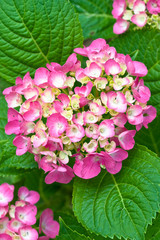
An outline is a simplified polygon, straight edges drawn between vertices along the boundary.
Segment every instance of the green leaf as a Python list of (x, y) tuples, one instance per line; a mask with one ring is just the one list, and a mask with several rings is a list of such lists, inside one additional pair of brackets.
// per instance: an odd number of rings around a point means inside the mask
[[(158, 113), (160, 113), (160, 90), (159, 92), (160, 86), (160, 43), (159, 45), (160, 37), (160, 31), (146, 28), (142, 30), (130, 31), (129, 31), (123, 35), (121, 35), (117, 38), (114, 40), (110, 42), (110, 46), (114, 46), (119, 53), (134, 55), (134, 60), (140, 61), (144, 63), (147, 67), (148, 69), (148, 73), (146, 77), (144, 78), (145, 82), (145, 85), (149, 87), (151, 91), (151, 98), (149, 102), (149, 103), (157, 108)], [(135, 55), (136, 52), (136, 57)]]
[(60, 225), (60, 229), (59, 236), (56, 237), (56, 240), (76, 240), (74, 239), (79, 240), (90, 240), (92, 239), (88, 237), (83, 234), (81, 234), (76, 231), (69, 226), (64, 222), (62, 218), (59, 218)]
[(30, 169), (37, 168), (37, 164), (34, 159), (34, 155), (28, 152), (20, 156), (15, 155), (16, 149), (15, 145), (14, 147), (12, 142), (13, 140), (13, 138), (8, 139), (4, 144), (1, 144), (1, 147), (3, 150), (1, 154), (0, 161), (0, 170), (4, 168), (11, 168), (22, 169), (20, 168), (26, 169)]
[[(79, 223), (78, 222), (76, 218), (72, 215), (70, 215), (60, 212), (58, 212), (54, 215), (59, 216), (60, 216), (68, 227), (74, 231), (75, 231), (81, 235), (85, 235), (87, 237), (92, 240), (105, 240), (105, 239), (109, 240), (109, 238), (105, 238), (101, 236), (96, 235), (88, 231)], [(114, 239), (114, 240), (118, 240), (116, 239), (118, 238)]]
[(78, 18), (78, 17), (69, 1), (65, 0), (9, 0), (0, 0), (0, 27), (1, 31), (0, 46), (0, 56), (1, 60), (0, 65), (0, 77), (14, 84), (15, 77), (19, 76), (23, 76), (27, 71), (31, 71), (32, 77), (36, 68), (45, 66), (48, 61), (56, 62), (63, 64), (76, 47), (81, 47), (83, 41), (82, 32)]
[(157, 155), (142, 146), (136, 146), (133, 150), (129, 152), (129, 157), (123, 163), (122, 171), (115, 175), (108, 174), (106, 170), (102, 170), (102, 173), (94, 179), (87, 180), (76, 178), (74, 183), (73, 198), (73, 210), (79, 221), (84, 226), (92, 232), (102, 235), (104, 237), (121, 237), (139, 240), (144, 240), (144, 232), (146, 231), (148, 224), (151, 224), (152, 220), (156, 216), (156, 212), (159, 210), (160, 194), (160, 160)]
[(160, 213), (158, 213), (156, 219), (154, 219), (153, 223), (148, 228), (145, 236), (145, 240), (156, 240), (160, 239)]
[(2, 95), (2, 91), (6, 88), (10, 87), (11, 85), (11, 83), (10, 83), (5, 80), (1, 78), (0, 79), (0, 97), (4, 96)]
[(6, 139), (8, 139), (8, 137), (5, 133), (4, 129), (6, 124), (7, 124), (7, 115), (8, 107), (4, 97), (0, 97), (0, 144), (4, 142), (5, 142)]
[(71, 1), (75, 6), (76, 9), (79, 14), (79, 18), (83, 31), (84, 37), (87, 38), (91, 37), (95, 39), (96, 38), (104, 38), (106, 39), (114, 37), (115, 35), (113, 32), (113, 24), (115, 23), (115, 19), (113, 18), (111, 13), (112, 9), (112, 4), (110, 0), (84, 0), (78, 1), (80, 0), (71, 0)]
[(140, 144), (143, 145), (147, 146), (150, 150), (154, 151), (159, 157), (160, 155), (160, 147), (159, 149), (160, 143), (160, 119), (158, 116), (153, 122), (148, 125), (148, 129), (142, 127), (142, 129), (136, 133), (135, 138), (135, 142)]

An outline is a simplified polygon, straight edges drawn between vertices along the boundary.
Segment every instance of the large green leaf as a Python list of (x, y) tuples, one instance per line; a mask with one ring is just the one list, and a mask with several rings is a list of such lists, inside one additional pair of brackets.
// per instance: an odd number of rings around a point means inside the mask
[(33, 74), (36, 68), (45, 66), (47, 62), (54, 61), (62, 64), (73, 51), (74, 48), (82, 46), (83, 37), (82, 36), (82, 32), (78, 18), (72, 6), (68, 0), (9, 0), (0, 0), (0, 27), (1, 31), (0, 46), (0, 56), (1, 60), (0, 65), (0, 76), (8, 81), (13, 83), (16, 76), (23, 76), (29, 70), (33, 76)]
[(75, 6), (76, 9), (79, 14), (79, 18), (83, 31), (84, 37), (87, 38), (91, 37), (96, 38), (103, 38), (107, 39), (112, 37), (116, 35), (113, 32), (113, 24), (115, 23), (115, 19), (113, 18), (111, 13), (112, 9), (112, 2), (109, 0), (80, 0), (82, 1), (76, 0), (71, 0), (71, 1)]
[(148, 73), (146, 77), (144, 78), (145, 82), (145, 86), (146, 85), (150, 88), (151, 92), (152, 95), (150, 100), (149, 103), (157, 108), (157, 109), (160, 114), (160, 90), (159, 92), (160, 86), (160, 35), (160, 31), (146, 28), (142, 30), (130, 31), (129, 31), (125, 34), (120, 36), (114, 40), (110, 42), (110, 45), (115, 47), (117, 51), (119, 53), (135, 55), (135, 60), (143, 62), (147, 67), (148, 69)]
[(119, 174), (113, 175), (110, 174), (104, 169), (101, 174), (95, 178), (90, 180), (84, 180), (79, 178), (75, 178), (73, 196), (73, 208), (74, 212), (77, 217), (79, 222), (88, 229), (93, 232), (101, 235), (105, 237), (108, 236), (112, 238), (114, 236), (128, 238), (134, 240), (144, 240), (144, 234), (147, 228), (148, 224), (151, 224), (152, 220), (156, 216), (156, 212), (159, 210), (160, 194), (160, 160), (157, 155), (142, 146), (136, 146), (134, 150), (130, 151), (128, 159), (124, 161), (122, 169)]

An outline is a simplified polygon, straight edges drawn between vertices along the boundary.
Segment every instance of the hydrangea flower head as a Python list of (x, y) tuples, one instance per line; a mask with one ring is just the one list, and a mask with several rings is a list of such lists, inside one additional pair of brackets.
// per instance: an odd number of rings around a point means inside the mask
[[(53, 213), (51, 209), (45, 209), (42, 213), (40, 217), (39, 233), (35, 228), (34, 225), (36, 222), (37, 207), (35, 205), (39, 200), (40, 196), (38, 192), (34, 191), (30, 191), (25, 187), (20, 187), (18, 191), (18, 195), (19, 199), (15, 203), (14, 205), (9, 203), (13, 200), (14, 186), (7, 183), (0, 184), (0, 192), (2, 197), (6, 200), (4, 206), (4, 200), (2, 206), (0, 206), (0, 239), (3, 240), (49, 240), (49, 238), (55, 238), (59, 233), (59, 223), (53, 219)], [(46, 236), (38, 236), (42, 235), (42, 231)]]
[[(16, 134), (13, 143), (17, 148), (16, 154), (21, 155), (28, 151), (34, 155), (39, 167), (43, 169), (47, 175), (44, 181), (48, 184), (55, 182), (66, 183), (70, 182), (75, 175), (86, 179), (95, 177), (100, 173), (102, 168), (112, 174), (118, 173), (122, 167), (122, 161), (128, 157), (128, 150), (132, 149), (135, 143), (134, 138), (136, 131), (140, 130), (142, 126), (148, 129), (148, 123), (152, 122), (156, 116), (156, 109), (147, 104), (151, 96), (149, 88), (145, 86), (142, 77), (146, 76), (148, 72), (146, 66), (142, 63), (137, 61), (133, 61), (129, 55), (125, 55), (118, 53), (114, 47), (110, 47), (103, 39), (97, 39), (92, 42), (90, 46), (82, 48), (76, 48), (63, 66), (56, 63), (47, 64), (47, 68), (40, 68), (36, 70), (33, 81), (28, 72), (22, 80), (19, 76), (16, 80), (16, 86), (5, 89), (3, 93), (9, 106), (8, 115), (8, 122), (5, 128), (6, 134)], [(18, 193), (21, 201), (25, 201), (33, 205), (38, 201), (39, 197), (34, 191), (30, 191), (23, 187)], [(23, 213), (21, 205), (16, 211), (16, 217), (23, 215), (24, 220), (20, 222), (26, 225), (34, 222), (34, 210), (30, 215), (30, 207), (25, 207)], [(127, 7), (125, 0), (114, 1), (114, 5), (118, 10), (114, 10), (114, 16), (122, 17)], [(130, 1), (129, 3), (138, 15), (138, 8), (145, 9), (143, 1)], [(86, 62), (86, 67), (82, 68), (81, 63), (77, 58), (76, 53), (89, 58)], [(130, 130), (125, 127), (127, 122), (131, 125), (135, 125), (135, 130)], [(3, 216), (6, 210), (1, 210)], [(75, 160), (74, 165), (71, 163)], [(49, 219), (52, 223), (53, 219)]]
[(145, 26), (148, 23), (150, 26), (152, 23), (152, 26), (159, 29), (160, 13), (160, 1), (158, 0), (146, 0), (148, 1), (142, 0), (129, 0), (131, 1), (123, 0), (114, 0), (113, 5), (112, 15), (116, 20), (116, 22), (113, 27), (113, 32), (116, 34), (121, 34), (125, 32), (129, 28), (130, 22), (134, 23), (136, 25), (141, 28)]

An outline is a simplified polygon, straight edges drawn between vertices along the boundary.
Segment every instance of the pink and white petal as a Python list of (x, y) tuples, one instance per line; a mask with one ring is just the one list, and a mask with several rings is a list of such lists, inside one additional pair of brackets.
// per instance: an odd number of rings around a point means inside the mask
[(40, 217), (40, 219), (39, 232), (43, 231), (47, 236), (47, 237), (54, 238), (59, 234), (59, 229), (60, 227), (58, 222), (53, 220), (53, 213), (51, 209), (45, 209), (42, 213)]
[(65, 83), (67, 77), (66, 76), (63, 72), (58, 72), (54, 71), (50, 73), (49, 78), (49, 84), (51, 87), (62, 88), (64, 87), (64, 83)]
[(53, 93), (51, 88), (47, 88), (47, 90), (46, 88), (42, 94), (41, 93), (41, 98), (42, 102), (47, 103), (52, 103), (55, 99), (55, 95)]
[(21, 128), (20, 124), (18, 120), (13, 120), (15, 121), (11, 121), (6, 124), (5, 128), (5, 132), (7, 135), (16, 134), (17, 135), (21, 133)]
[(7, 226), (8, 226), (8, 228), (10, 231), (18, 233), (19, 229), (25, 226), (25, 225), (16, 219), (12, 218), (9, 222)]
[(25, 187), (20, 187), (18, 191), (18, 195), (19, 199), (27, 202), (34, 205), (36, 203), (39, 201), (40, 197), (39, 193), (35, 191), (30, 191)]
[(19, 235), (20, 235), (22, 240), (38, 240), (38, 232), (34, 229), (29, 226), (26, 226), (19, 229)]
[(121, 147), (125, 150), (129, 150), (133, 148), (135, 144), (135, 142), (133, 137), (134, 137), (136, 133), (136, 130), (127, 130), (129, 131), (122, 132), (118, 137), (119, 142)]
[(8, 204), (7, 206), (0, 206), (0, 218), (4, 218), (8, 212), (9, 206), (8, 208)]
[(119, 18), (113, 26), (113, 32), (116, 34), (121, 34), (127, 31), (129, 27), (129, 22), (125, 20), (121, 19), (120, 20)]
[(119, 74), (122, 70), (119, 64), (119, 63), (112, 59), (108, 59), (110, 60), (106, 61), (105, 66), (104, 64), (105, 71), (107, 75), (111, 75), (109, 74), (114, 75)]
[(147, 15), (144, 11), (143, 13), (136, 14), (132, 16), (131, 21), (132, 22), (138, 26), (141, 27), (145, 26), (145, 25), (147, 22)]
[(63, 93), (62, 93), (60, 94), (59, 94), (57, 98), (61, 101), (64, 107), (67, 107), (69, 105), (70, 101), (69, 97), (67, 95)]
[(42, 68), (38, 68), (35, 73), (34, 79), (34, 83), (35, 85), (40, 87), (44, 87), (48, 86), (49, 71), (45, 68), (41, 67)]
[(124, 150), (120, 148), (116, 148), (114, 151), (109, 153), (109, 154), (113, 159), (114, 161), (119, 162), (120, 162), (126, 159), (127, 157), (128, 159), (128, 152), (127, 152)]
[(20, 207), (16, 207), (15, 212), (15, 218), (22, 223), (31, 226), (29, 225), (34, 225), (36, 222), (36, 217), (35, 217), (37, 213), (37, 209), (36, 206), (32, 205), (25, 205), (27, 206)]
[(32, 103), (31, 101), (29, 110), (24, 113), (23, 116), (26, 121), (34, 121), (42, 117), (42, 109), (40, 103), (37, 101), (33, 102)]
[(27, 88), (23, 90), (24, 97), (28, 100), (30, 99), (30, 100), (34, 101), (38, 98), (39, 94), (39, 92), (37, 88)]
[(140, 0), (136, 0), (134, 3), (133, 10), (135, 14), (138, 14), (142, 12), (145, 12), (146, 7), (145, 2)]
[(7, 184), (9, 183), (4, 183), (0, 185), (0, 206), (4, 207), (9, 205), (7, 204), (13, 200), (14, 186), (12, 185)]
[(8, 217), (3, 217), (5, 218), (0, 219), (0, 226), (1, 226), (0, 230), (0, 234), (5, 233), (8, 227), (9, 219)]
[(84, 73), (88, 76), (92, 78), (96, 78), (100, 77), (102, 70), (100, 66), (99, 68), (99, 64), (98, 66), (95, 62), (92, 62), (89, 67), (90, 68), (86, 68), (84, 71)]
[(14, 108), (20, 106), (22, 102), (22, 99), (21, 95), (15, 92), (12, 92), (8, 94), (5, 96), (6, 101), (7, 101), (9, 109), (10, 108)]

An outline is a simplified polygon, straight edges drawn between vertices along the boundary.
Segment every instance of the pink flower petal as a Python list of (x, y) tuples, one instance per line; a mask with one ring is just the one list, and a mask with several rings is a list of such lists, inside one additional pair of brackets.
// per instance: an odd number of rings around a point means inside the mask
[(3, 207), (9, 205), (7, 204), (13, 200), (14, 186), (12, 185), (7, 184), (9, 183), (4, 183), (0, 185), (0, 206), (1, 206)]
[(131, 21), (132, 22), (138, 26), (141, 27), (145, 26), (145, 25), (147, 22), (147, 15), (145, 12), (143, 13), (136, 14), (132, 16)]
[(45, 209), (42, 213), (40, 217), (40, 219), (39, 232), (43, 231), (47, 236), (47, 237), (54, 238), (59, 234), (59, 229), (60, 227), (58, 222), (53, 220), (53, 213), (51, 209)]
[(34, 229), (29, 226), (24, 226), (26, 227), (23, 227), (19, 229), (19, 235), (21, 236), (22, 240), (38, 240), (38, 232)]
[(42, 68), (38, 68), (35, 73), (34, 82), (35, 85), (40, 87), (44, 87), (48, 86), (49, 71), (45, 68), (41, 67)]
[(32, 205), (25, 205), (27, 206), (20, 207), (16, 207), (15, 212), (15, 218), (22, 223), (31, 226), (29, 225), (34, 225), (36, 222), (36, 217), (35, 217), (37, 213), (37, 209), (36, 206)]
[(40, 197), (39, 193), (35, 191), (30, 191), (25, 187), (20, 187), (18, 191), (18, 195), (19, 199), (27, 202), (34, 205), (35, 204), (39, 201)]
[(110, 59), (105, 63), (104, 68), (105, 66), (105, 71), (107, 75), (111, 75), (109, 74), (114, 75), (119, 74), (122, 70), (119, 64), (119, 63), (112, 59)]
[(113, 26), (113, 32), (116, 34), (121, 34), (128, 30), (129, 26), (129, 22), (125, 21), (127, 20), (122, 19), (118, 19), (114, 25)]

